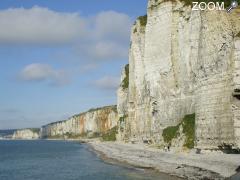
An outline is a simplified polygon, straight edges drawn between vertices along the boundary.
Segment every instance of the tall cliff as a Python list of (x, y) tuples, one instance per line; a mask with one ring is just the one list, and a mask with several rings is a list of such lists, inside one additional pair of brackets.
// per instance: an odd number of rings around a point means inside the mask
[(12, 136), (12, 139), (24, 139), (28, 140), (35, 139), (39, 139), (40, 136), (39, 135), (40, 129), (36, 128), (29, 128), (27, 129), (21, 129), (15, 130)]
[[(131, 44), (129, 54), (129, 64), (124, 69), (122, 75), (122, 83), (118, 90), (119, 134), (119, 140), (149, 141), (160, 144), (169, 143), (178, 146), (183, 146), (188, 144), (187, 140), (192, 141), (195, 148), (204, 149), (216, 149), (224, 147), (239, 148), (240, 144), (240, 41), (239, 33), (240, 29), (240, 10), (236, 9), (230, 13), (223, 11), (192, 11), (190, 6), (181, 1), (149, 0), (148, 4), (147, 15), (138, 18), (132, 28), (131, 39)], [(182, 141), (184, 142), (179, 144), (175, 139), (179, 138), (179, 134), (183, 134)]]
[(73, 116), (66, 120), (52, 123), (42, 126), (41, 131), (41, 137), (44, 138), (76, 138), (85, 136), (88, 137), (94, 137), (107, 132), (107, 131), (111, 129), (117, 125), (118, 117), (116, 106), (107, 106), (102, 108), (90, 109), (89, 111), (76, 115)]

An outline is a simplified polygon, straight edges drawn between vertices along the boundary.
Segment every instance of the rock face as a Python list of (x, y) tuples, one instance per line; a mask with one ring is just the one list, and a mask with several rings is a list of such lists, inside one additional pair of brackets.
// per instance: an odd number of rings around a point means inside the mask
[(24, 139), (28, 140), (35, 139), (39, 139), (39, 133), (40, 129), (34, 128), (31, 128), (27, 129), (20, 129), (15, 131), (12, 136), (12, 139)]
[(70, 117), (68, 120), (56, 122), (42, 126), (41, 131), (41, 137), (44, 138), (67, 138), (71, 139), (72, 138), (76, 138), (84, 136), (89, 137), (95, 137), (102, 133), (106, 132), (117, 125), (118, 117), (116, 106), (108, 106), (104, 107), (95, 109), (90, 109), (89, 111)]
[(231, 14), (224, 11), (192, 11), (190, 6), (178, 1), (149, 0), (147, 14), (147, 16), (139, 17), (132, 28), (130, 53), (129, 54), (129, 83), (127, 87), (122, 85), (127, 74), (125, 67), (122, 76), (122, 83), (118, 90), (118, 111), (120, 118), (119, 135), (118, 139), (123, 140), (136, 140), (140, 141), (149, 140), (155, 143), (164, 144), (164, 139), (162, 133), (165, 128), (178, 125), (187, 114), (195, 114), (195, 130), (194, 147), (201, 149), (216, 149), (223, 147), (240, 148), (240, 40), (239, 36), (240, 26), (239, 9), (234, 10)]

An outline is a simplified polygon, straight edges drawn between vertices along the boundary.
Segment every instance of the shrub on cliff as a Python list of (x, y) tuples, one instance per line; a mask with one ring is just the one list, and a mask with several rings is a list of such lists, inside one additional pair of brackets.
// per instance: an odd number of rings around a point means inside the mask
[(119, 118), (119, 123), (120, 131), (123, 132), (124, 130), (125, 124), (125, 120), (128, 116), (129, 115), (125, 115)]
[(125, 77), (122, 82), (122, 85), (121, 85), (123, 89), (127, 89), (129, 86), (129, 65), (128, 63), (125, 67)]
[(236, 37), (240, 37), (240, 33), (239, 31), (236, 35)]
[(173, 139), (178, 137), (180, 133), (179, 130), (179, 129), (181, 125), (183, 129), (182, 133), (184, 133), (185, 137), (184, 147), (186, 147), (190, 149), (194, 147), (195, 131), (195, 114), (188, 114), (190, 115), (186, 115), (183, 119), (182, 122), (175, 126), (170, 126), (164, 129), (162, 135), (165, 143), (171, 143)]
[(183, 120), (182, 124), (183, 128), (183, 133), (184, 133), (186, 137), (184, 146), (190, 149), (194, 147), (195, 131), (195, 114), (189, 114), (191, 115), (186, 115)]
[(164, 139), (164, 142), (169, 143), (171, 143), (172, 139), (177, 137), (178, 136), (178, 132), (180, 124), (176, 125), (178, 126), (170, 126), (164, 129), (162, 135)]
[(147, 15), (143, 15), (145, 16), (139, 16), (138, 19), (140, 21), (140, 25), (145, 27), (147, 23)]
[(114, 127), (109, 130), (107, 131), (109, 132), (104, 133), (102, 136), (103, 141), (116, 141), (116, 136), (118, 128), (116, 125), (115, 127)]

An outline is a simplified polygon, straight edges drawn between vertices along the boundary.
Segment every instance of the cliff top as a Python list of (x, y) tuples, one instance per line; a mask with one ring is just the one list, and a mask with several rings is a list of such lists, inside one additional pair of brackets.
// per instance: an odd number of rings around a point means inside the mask
[(21, 129), (17, 129), (14, 131), (18, 131), (29, 130), (35, 133), (39, 133), (40, 132), (40, 128), (23, 128)]
[(77, 117), (83, 115), (87, 113), (96, 111), (106, 109), (112, 109), (113, 111), (117, 112), (117, 105), (111, 105), (107, 106), (99, 107), (95, 108), (92, 108), (87, 111), (77, 114), (74, 115), (65, 120), (56, 121), (45, 125), (41, 127), (45, 127), (45, 126), (57, 123), (67, 122), (66, 121), (73, 117)]

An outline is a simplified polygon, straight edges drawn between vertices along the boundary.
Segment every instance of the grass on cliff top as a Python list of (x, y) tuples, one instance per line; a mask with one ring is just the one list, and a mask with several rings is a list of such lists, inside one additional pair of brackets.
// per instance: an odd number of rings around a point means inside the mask
[(128, 63), (125, 67), (125, 77), (122, 82), (122, 85), (121, 85), (123, 89), (127, 89), (129, 86), (129, 65)]
[(105, 141), (116, 141), (116, 136), (118, 129), (118, 127), (116, 126), (114, 127), (113, 128), (109, 130), (105, 133), (102, 135), (102, 140)]
[[(94, 108), (89, 109), (88, 111), (82, 112), (78, 114), (73, 115), (72, 117), (76, 117), (75, 118), (85, 114), (89, 112), (90, 112), (106, 109), (111, 109), (115, 112), (117, 112), (117, 105), (108, 105), (110, 106), (106, 106)], [(59, 122), (61, 122), (68, 121), (66, 120), (62, 121)], [(52, 124), (54, 124), (53, 122)]]
[(115, 105), (109, 105), (111, 106), (106, 106), (102, 107), (94, 108), (89, 109), (87, 112), (91, 112), (99, 110), (107, 109), (111, 109), (116, 112), (117, 112), (117, 106)]
[(146, 26), (147, 22), (147, 15), (143, 15), (145, 16), (139, 16), (138, 19), (140, 21), (140, 25), (144, 27)]
[(184, 133), (186, 137), (185, 141), (184, 146), (190, 149), (191, 149), (194, 147), (195, 131), (195, 114), (188, 114), (190, 115), (186, 115), (183, 119), (182, 122), (175, 126), (170, 126), (164, 129), (162, 134), (163, 136), (164, 142), (169, 143), (171, 143), (172, 140), (178, 136), (179, 136), (179, 128), (181, 124), (183, 128), (183, 133)]
[(40, 128), (32, 128), (28, 129), (30, 130), (34, 133), (39, 133), (40, 132)]

